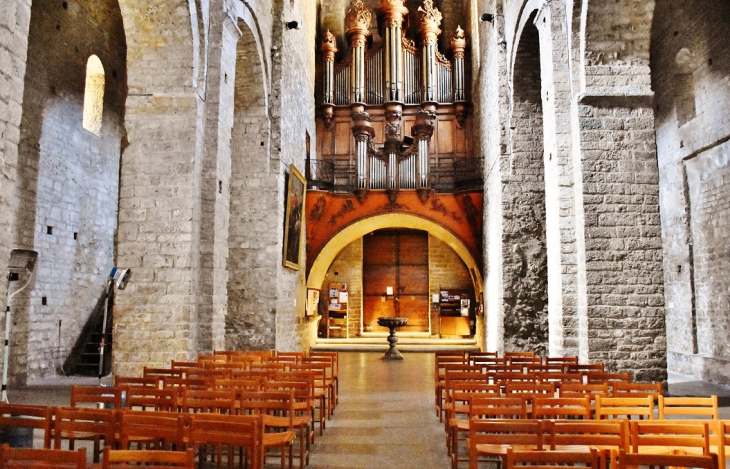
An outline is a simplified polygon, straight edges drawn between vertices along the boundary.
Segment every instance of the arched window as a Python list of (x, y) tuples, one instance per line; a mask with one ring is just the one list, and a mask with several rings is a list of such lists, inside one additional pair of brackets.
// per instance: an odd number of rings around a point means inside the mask
[(676, 67), (674, 78), (674, 86), (676, 91), (675, 100), (676, 115), (679, 127), (693, 119), (696, 115), (695, 93), (694, 86), (694, 67), (695, 59), (691, 51), (686, 48), (682, 48), (678, 53), (675, 59)]
[(87, 62), (83, 117), (83, 128), (99, 136), (101, 135), (105, 80), (105, 74), (103, 66), (99, 58), (95, 55), (91, 55)]

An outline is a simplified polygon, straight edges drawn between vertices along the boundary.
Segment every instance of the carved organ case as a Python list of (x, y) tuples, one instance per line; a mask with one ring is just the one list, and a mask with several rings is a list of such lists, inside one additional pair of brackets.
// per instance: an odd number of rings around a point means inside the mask
[(377, 12), (379, 41), (371, 40), (372, 14), (360, 0), (354, 0), (345, 18), (345, 30), (349, 52), (338, 64), (335, 59), (338, 51), (336, 37), (328, 30), (321, 34), (321, 98), (318, 116), (317, 160), (307, 165), (310, 188), (352, 192), (364, 196), (371, 190), (383, 190), (395, 193), (399, 190), (417, 190), (424, 202), (433, 191), (451, 192), (459, 189), (459, 170), (481, 175), (481, 167), (472, 157), (472, 135), (465, 55), (467, 43), (465, 33), (459, 26), (450, 35), (450, 60), (437, 49), (442, 16), (431, 0), (423, 0), (415, 15), (418, 20), (418, 37), (407, 38), (409, 11), (404, 0), (381, 0)]

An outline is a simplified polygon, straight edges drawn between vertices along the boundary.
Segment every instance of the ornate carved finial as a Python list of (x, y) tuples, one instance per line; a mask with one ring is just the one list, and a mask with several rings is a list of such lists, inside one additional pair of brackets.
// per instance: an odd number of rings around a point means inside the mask
[(442, 14), (433, 4), (433, 0), (424, 0), (423, 6), (418, 8), (418, 15), (421, 23), (420, 31), (425, 45), (435, 45), (438, 37), (441, 32), (439, 27), (442, 20)]
[(326, 61), (334, 61), (335, 54), (338, 50), (335, 37), (328, 28), (323, 35), (322, 42), (320, 49), (323, 53), (324, 59)]
[(366, 37), (370, 35), (369, 29), (370, 27), (372, 15), (370, 11), (366, 8), (362, 0), (354, 0), (352, 8), (347, 12), (345, 20), (348, 36), (353, 35), (362, 35)]
[(464, 58), (464, 54), (466, 46), (466, 42), (465, 33), (463, 29), (459, 25), (452, 35), (451, 40), (451, 47), (455, 59), (460, 58)]
[(400, 27), (402, 28), (404, 20), (408, 13), (408, 10), (405, 6), (405, 0), (381, 0), (380, 5), (380, 10), (384, 18), (384, 25), (388, 28)]

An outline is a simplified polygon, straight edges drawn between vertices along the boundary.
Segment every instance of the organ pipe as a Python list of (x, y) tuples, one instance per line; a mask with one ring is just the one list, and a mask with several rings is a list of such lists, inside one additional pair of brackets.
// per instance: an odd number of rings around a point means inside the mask
[(366, 40), (370, 33), (369, 29), (372, 15), (363, 4), (362, 0), (355, 0), (352, 7), (348, 12), (346, 16), (347, 35), (350, 41), (352, 62), (351, 60), (351, 76), (350, 80), (351, 90), (350, 104), (354, 112), (363, 110), (366, 101), (365, 94), (365, 54)]
[(422, 54), (423, 92), (422, 103), (434, 103), (438, 101), (437, 92), (438, 87), (437, 80), (437, 66), (436, 57), (438, 37), (441, 31), (439, 28), (441, 22), (442, 16), (438, 9), (433, 6), (433, 0), (424, 0), (424, 5), (418, 9), (419, 16), (421, 23), (419, 30), (422, 38), (423, 47)]

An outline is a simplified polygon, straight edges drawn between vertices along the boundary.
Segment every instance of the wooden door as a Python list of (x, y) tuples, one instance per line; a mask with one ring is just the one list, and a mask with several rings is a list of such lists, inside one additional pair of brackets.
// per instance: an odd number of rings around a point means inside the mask
[[(429, 332), (429, 314), (428, 233), (417, 230), (379, 230), (364, 237), (363, 244), (363, 325), (364, 331), (388, 331), (377, 325), (377, 318), (383, 316), (402, 316), (409, 318), (409, 325), (399, 330), (406, 331)], [(393, 288), (393, 295), (386, 295), (388, 286)]]

